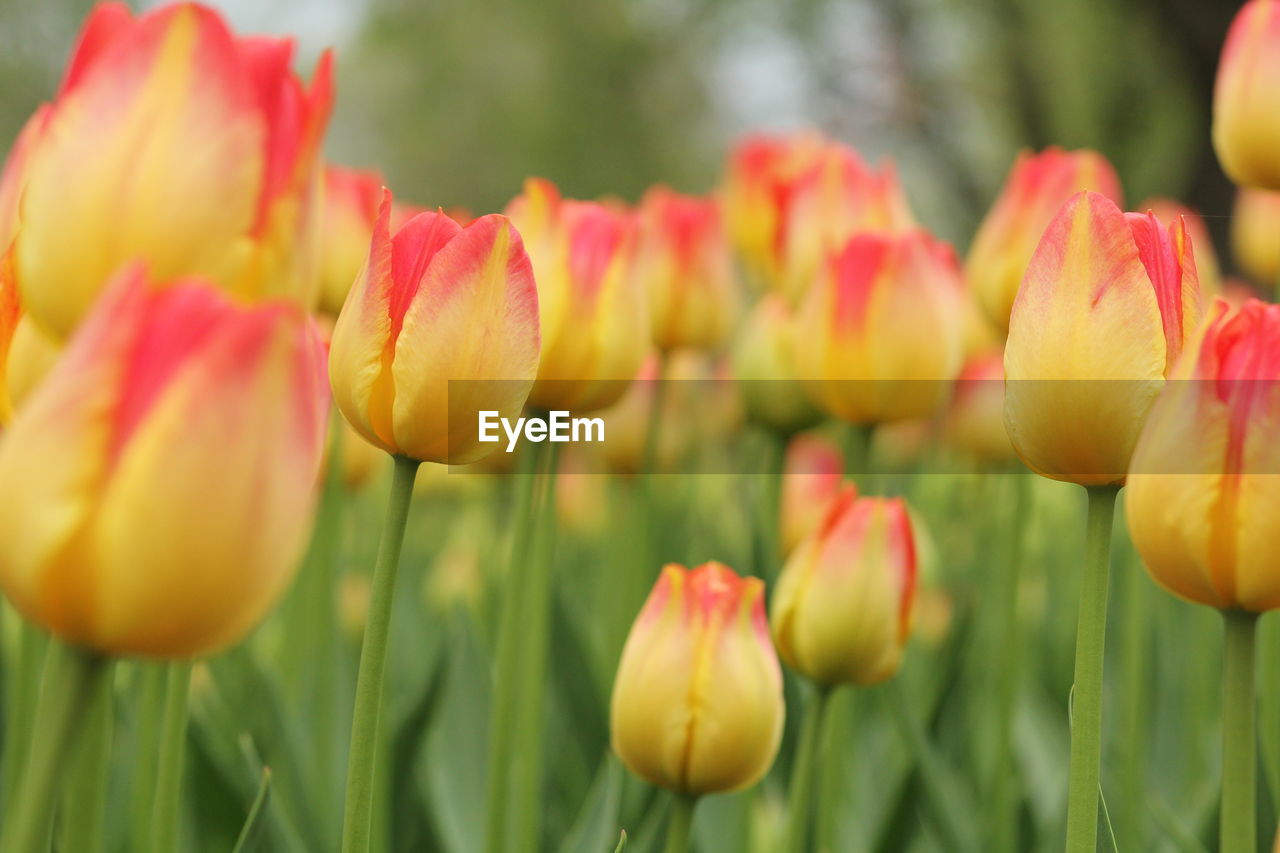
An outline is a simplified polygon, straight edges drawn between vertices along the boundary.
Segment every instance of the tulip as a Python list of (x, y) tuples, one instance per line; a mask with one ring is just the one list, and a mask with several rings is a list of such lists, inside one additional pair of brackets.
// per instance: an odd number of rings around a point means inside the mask
[(955, 393), (946, 417), (945, 435), (949, 444), (979, 461), (994, 465), (1003, 465), (1017, 460), (1003, 421), (1004, 401), (1004, 383), (1003, 352), (997, 349), (986, 352), (969, 360), (961, 371), (955, 387)]
[(1233, 252), (1240, 267), (1252, 280), (1270, 289), (1280, 283), (1280, 202), (1280, 193), (1243, 187), (1237, 192), (1231, 223), (1231, 240)]
[(1170, 222), (1180, 217), (1185, 224), (1194, 249), (1197, 272), (1202, 297), (1207, 300), (1222, 293), (1224, 288), (1223, 278), (1217, 252), (1205, 220), (1200, 213), (1175, 200), (1157, 197), (1146, 200), (1138, 207), (1139, 211), (1153, 213), (1160, 222)]
[(898, 498), (858, 497), (851, 487), (834, 500), (819, 528), (796, 548), (786, 562), (773, 597), (772, 631), (780, 656), (788, 665), (818, 685), (832, 686), (840, 684), (873, 685), (895, 674), (908, 638), (916, 586), (917, 563), (912, 526), (905, 502)]
[(1138, 434), (1159, 388), (1202, 314), (1191, 240), (1181, 218), (1165, 228), (1153, 215), (1125, 214), (1101, 194), (1084, 192), (1072, 197), (1050, 224), (1032, 260), (1014, 306), (1004, 360), (1006, 380), (1005, 423), (1013, 448), (1028, 466), (1044, 476), (1088, 486), (1123, 483)]
[(616, 754), (633, 773), (654, 784), (691, 796), (746, 788), (758, 781), (771, 766), (780, 743), (784, 713), (781, 670), (769, 638), (762, 580), (742, 577), (714, 561), (691, 570), (667, 564), (631, 630), (618, 667), (611, 700), (611, 743)]
[(820, 526), (837, 496), (841, 494), (844, 466), (843, 454), (835, 443), (819, 435), (800, 435), (791, 440), (786, 450), (780, 505), (780, 537), (783, 556), (792, 553), (797, 546)]
[(748, 419), (780, 434), (788, 435), (818, 423), (823, 417), (799, 383), (796, 368), (793, 310), (780, 294), (766, 294), (749, 314), (738, 334), (732, 353), (732, 365)]
[(164, 6), (134, 18), (123, 4), (106, 3), (93, 10), (28, 158), (15, 270), (26, 309), (48, 333), (64, 338), (73, 330), (113, 272), (125, 262), (143, 259), (157, 283), (198, 274), (241, 296), (257, 298), (281, 294), (308, 301), (315, 278), (317, 157), (333, 99), (330, 55), (323, 54), (308, 89), (290, 69), (294, 44), (288, 39), (236, 38), (216, 12), (192, 3)]
[(952, 249), (920, 229), (897, 235), (874, 231), (855, 236), (828, 259), (824, 275), (810, 291), (797, 316), (795, 335), (797, 371), (814, 401), (832, 415), (854, 424), (868, 424), (927, 416), (942, 406), (950, 394), (950, 384), (961, 367), (963, 326), (961, 279)]
[(1242, 186), (1280, 190), (1280, 158), (1275, 154), (1280, 148), (1280, 3), (1275, 0), (1252, 0), (1240, 8), (1231, 25), (1223, 47), (1214, 90), (1212, 135), (1214, 148), (1223, 169), (1234, 182)]
[(968, 286), (991, 321), (1002, 330), (1007, 330), (1012, 306), (1027, 267), (1045, 229), (1063, 204), (1077, 191), (1090, 190), (1101, 193), (1119, 204), (1122, 200), (1122, 192), (1116, 172), (1102, 155), (1092, 150), (1067, 151), (1051, 146), (1040, 153), (1024, 151), (1019, 154), (997, 199), (979, 227), (965, 263), (965, 276)]
[[(364, 263), (382, 197), (383, 178), (379, 173), (328, 165), (324, 173), (324, 192), (320, 262), (320, 310), (336, 317)], [(394, 228), (411, 218), (406, 215)]]
[(530, 403), (544, 410), (562, 409), (582, 412), (603, 408), (619, 400), (638, 371), (647, 352), (650, 340), (646, 296), (634, 273), (635, 221), (629, 213), (606, 204), (562, 199), (554, 185), (544, 179), (527, 180), (524, 193), (511, 202), (507, 213), (526, 239), (537, 280), (543, 348)]
[(365, 264), (345, 303), (334, 330), (330, 358), (330, 378), (339, 410), (362, 437), (391, 454), (417, 460), (456, 464), (477, 461), (498, 446), (478, 441), (478, 411), (491, 410), (511, 419), (519, 415), (537, 370), (539, 349), (538, 302), (531, 266), (520, 237), (504, 215), (487, 215), (463, 228), (442, 213), (419, 214), (392, 235), (389, 229), (391, 194), (385, 191)]
[(638, 209), (639, 235), (635, 273), (649, 294), (653, 342), (662, 352), (683, 347), (707, 350), (717, 347), (726, 338), (736, 319), (738, 298), (729, 247), (723, 230), (718, 205), (714, 199), (685, 196), (660, 186), (647, 191)]
[(71, 643), (104, 653), (180, 658), (212, 653), (238, 641), (262, 618), (287, 587), (306, 542), (321, 455), (327, 403), (321, 372), (323, 350), (314, 332), (294, 307), (279, 303), (237, 307), (201, 281), (178, 282), (155, 292), (137, 267), (129, 267), (105, 296), (0, 442), (0, 535), (7, 544), (0, 558), (0, 583), (21, 614)]

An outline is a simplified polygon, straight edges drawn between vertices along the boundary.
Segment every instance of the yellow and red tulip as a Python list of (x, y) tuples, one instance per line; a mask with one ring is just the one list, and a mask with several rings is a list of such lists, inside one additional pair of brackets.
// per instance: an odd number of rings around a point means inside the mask
[(1124, 214), (1108, 197), (1084, 191), (1071, 198), (1049, 225), (1030, 265), (1014, 305), (1005, 353), (1005, 425), (1014, 450), (1031, 469), (1047, 477), (1089, 485), (1123, 483), (1136, 440), (1154, 399), (1202, 313), (1192, 243), (1185, 224), (1179, 219), (1166, 227), (1152, 214)]
[(46, 332), (63, 338), (72, 331), (111, 275), (124, 263), (141, 259), (160, 283), (185, 275), (203, 275), (243, 297), (286, 295), (305, 301), (314, 295), (319, 147), (333, 99), (330, 55), (323, 54), (308, 89), (291, 70), (293, 40), (234, 37), (216, 11), (189, 2), (162, 7), (135, 18), (122, 3), (107, 3), (94, 8), (28, 158), (15, 268), (25, 307)]
[(765, 613), (763, 581), (741, 577), (720, 563), (707, 563), (691, 571), (676, 565), (666, 566), (631, 630), (620, 661), (611, 699), (611, 739), (614, 752), (633, 773), (652, 783), (684, 794), (699, 795), (746, 788), (760, 779), (772, 764), (780, 743), (784, 718), (781, 670), (770, 639)]
[(617, 205), (564, 199), (548, 180), (527, 180), (524, 193), (512, 201), (507, 212), (525, 237), (537, 280), (543, 342), (541, 359), (530, 403), (538, 408), (588, 411), (603, 408), (618, 400), (638, 371), (650, 347), (647, 297), (635, 273), (636, 229), (635, 217)]
[(538, 299), (530, 263), (519, 234), (505, 216), (491, 213), (463, 228), (441, 212), (418, 214), (392, 235), (390, 231), (391, 193), (385, 190), (366, 262), (336, 322), (330, 353), (330, 378), (338, 408), (361, 436), (389, 453), (426, 461), (463, 465), (484, 457), (499, 445), (479, 442), (478, 411), (493, 410), (501, 417), (516, 417), (524, 404), (539, 365)]
[(977, 355), (967, 361), (957, 380), (955, 393), (945, 419), (945, 436), (949, 445), (983, 463), (999, 465), (1017, 460), (1004, 425), (1004, 374), (1002, 350), (996, 349)]
[[(378, 172), (327, 165), (324, 172), (324, 188), (320, 261), (320, 310), (336, 317), (364, 263), (382, 197), (383, 178)], [(406, 215), (394, 228), (411, 218)]]
[(841, 494), (844, 470), (844, 457), (839, 447), (832, 441), (822, 436), (805, 434), (797, 436), (787, 445), (781, 489), (779, 531), (782, 556), (789, 554), (819, 527), (837, 496)]
[(709, 350), (721, 345), (735, 323), (739, 301), (732, 260), (722, 225), (718, 203), (715, 199), (682, 195), (660, 185), (647, 191), (638, 207), (639, 237), (635, 272), (649, 293), (653, 343), (663, 352), (684, 347)]
[(795, 325), (796, 369), (812, 399), (830, 414), (847, 422), (867, 424), (922, 417), (937, 411), (950, 396), (950, 386), (961, 366), (963, 333), (962, 288), (958, 265), (952, 248), (919, 229), (896, 234), (868, 231), (852, 238), (828, 258), (823, 274), (801, 305)]
[(1092, 190), (1103, 194), (1118, 204), (1122, 203), (1122, 193), (1118, 177), (1107, 159), (1093, 150), (1070, 151), (1052, 147), (1038, 153), (1023, 151), (1018, 155), (999, 195), (979, 227), (965, 263), (966, 283), (991, 321), (1002, 330), (1008, 329), (1010, 313), (1023, 276), (1045, 229), (1063, 204), (1078, 191)]
[(1280, 575), (1274, 559), (1275, 530), (1280, 529), (1280, 413), (1280, 307), (1251, 300), (1233, 312), (1222, 300), (1215, 304), (1211, 318), (1188, 347), (1149, 416), (1133, 455), (1125, 512), (1135, 545), (1155, 581), (1183, 598), (1220, 609), (1241, 609), (1258, 612), (1280, 607)]
[(851, 486), (834, 500), (819, 528), (792, 552), (783, 569), (772, 601), (772, 630), (780, 656), (791, 667), (811, 681), (830, 686), (841, 684), (872, 685), (895, 674), (909, 636), (916, 589), (917, 559), (911, 519), (904, 501), (900, 498), (858, 497)]
[(72, 643), (109, 653), (183, 658), (211, 653), (238, 641), (266, 614), (288, 585), (307, 540), (328, 406), (323, 379), (323, 350), (315, 331), (297, 306), (277, 301), (247, 308), (234, 304), (207, 283), (188, 279), (157, 291), (136, 266), (119, 275), (0, 441), (0, 476), (7, 485), (0, 497), (0, 585), (23, 616)]
[(1231, 223), (1231, 239), (1234, 256), (1241, 269), (1255, 282), (1270, 290), (1280, 283), (1280, 236), (1280, 192), (1242, 187), (1237, 192)]
[(1223, 170), (1237, 185), (1280, 190), (1280, 158), (1275, 154), (1280, 148), (1280, 3), (1275, 0), (1250, 0), (1238, 12), (1230, 27), (1222, 51), (1214, 90), (1212, 135), (1214, 147)]
[(823, 416), (798, 381), (794, 334), (795, 325), (794, 312), (785, 298), (774, 292), (763, 296), (751, 311), (737, 334), (732, 353), (732, 367), (748, 419), (784, 435), (790, 434), (818, 423)]

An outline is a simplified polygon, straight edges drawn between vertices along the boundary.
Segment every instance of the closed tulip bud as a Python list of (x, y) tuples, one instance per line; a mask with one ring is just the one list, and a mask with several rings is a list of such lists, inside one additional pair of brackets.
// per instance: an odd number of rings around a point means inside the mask
[(1252, 300), (1233, 313), (1223, 301), (1216, 302), (1210, 320), (1188, 347), (1151, 412), (1134, 453), (1125, 511), (1135, 546), (1155, 581), (1183, 598), (1220, 609), (1241, 609), (1257, 612), (1280, 608), (1280, 575), (1274, 557), (1275, 532), (1280, 528), (1280, 413), (1280, 307)]
[(1032, 260), (1013, 309), (1004, 360), (1006, 386), (1004, 418), (1010, 441), (1021, 459), (1042, 476), (1087, 485), (1122, 484), (1142, 424), (1187, 335), (1197, 326), (1202, 312), (1191, 240), (1181, 219), (1165, 227), (1151, 214), (1125, 214), (1103, 195), (1085, 192), (1072, 197), (1050, 224)]
[(246, 298), (286, 293), (305, 302), (314, 287), (317, 155), (333, 99), (330, 55), (322, 56), (308, 89), (290, 69), (294, 42), (260, 37), (236, 39), (216, 11), (190, 3), (164, 6), (135, 18), (122, 3), (106, 3), (92, 11), (29, 158), (15, 268), (27, 311), (49, 332), (65, 338), (84, 315), (109, 277), (122, 263), (141, 259), (159, 283), (199, 274)]
[(794, 438), (787, 447), (784, 462), (784, 475), (781, 486), (779, 530), (783, 556), (791, 553), (799, 544), (819, 527), (837, 496), (842, 492), (844, 464), (843, 455), (837, 444), (819, 435), (801, 435)]
[(321, 228), (322, 234), (320, 257), (320, 310), (336, 317), (364, 263), (382, 197), (383, 178), (379, 173), (328, 165), (324, 173), (324, 196)]
[(328, 404), (323, 381), (323, 349), (312, 327), (296, 306), (277, 302), (242, 308), (200, 281), (178, 282), (156, 291), (133, 266), (107, 291), (0, 442), (0, 532), (0, 585), (23, 616), (72, 643), (113, 655), (188, 657), (212, 653), (238, 641), (263, 617), (287, 587), (308, 537)]
[(746, 788), (760, 779), (772, 764), (780, 743), (784, 718), (781, 671), (770, 638), (765, 614), (763, 581), (741, 577), (720, 563), (707, 563), (691, 571), (676, 565), (666, 566), (631, 630), (620, 661), (611, 699), (611, 739), (614, 752), (633, 773), (652, 783), (683, 794), (698, 795)]
[(1217, 252), (1205, 220), (1200, 213), (1175, 200), (1157, 197), (1146, 200), (1138, 207), (1139, 211), (1153, 213), (1160, 222), (1171, 222), (1181, 218), (1184, 223), (1195, 252), (1195, 261), (1200, 290), (1204, 301), (1222, 294), (1223, 288), (1223, 278)]
[(813, 403), (799, 382), (796, 366), (794, 331), (795, 325), (794, 314), (788, 302), (780, 294), (770, 293), (763, 296), (750, 313), (738, 332), (732, 353), (732, 366), (748, 419), (781, 434), (790, 434), (822, 421), (823, 414)]
[(340, 411), (362, 437), (391, 454), (439, 463), (464, 464), (486, 456), (499, 445), (479, 441), (479, 411), (497, 411), (499, 417), (515, 418), (523, 406), (537, 370), (539, 351), (538, 300), (529, 259), (520, 237), (504, 215), (486, 215), (463, 228), (442, 213), (421, 213), (390, 234), (391, 194), (385, 191), (366, 263), (350, 293), (334, 328), (330, 357), (330, 379)]
[(1238, 189), (1231, 224), (1231, 240), (1234, 256), (1241, 269), (1254, 281), (1270, 289), (1280, 281), (1280, 192), (1243, 188)]
[(638, 209), (639, 236), (635, 273), (649, 294), (653, 344), (663, 351), (684, 347), (707, 350), (720, 346), (734, 324), (738, 309), (738, 296), (731, 257), (716, 199), (680, 195), (665, 187), (655, 187), (645, 194)]
[(524, 194), (512, 201), (507, 212), (525, 236), (537, 281), (543, 343), (536, 384), (529, 398), (532, 405), (545, 410), (561, 409), (582, 412), (603, 408), (619, 400), (637, 373), (650, 347), (647, 298), (635, 274), (636, 225), (633, 215), (615, 205), (562, 199), (553, 184), (542, 179), (527, 180)]
[(1019, 154), (997, 199), (979, 227), (966, 260), (965, 275), (967, 285), (991, 321), (1003, 331), (1008, 328), (1011, 309), (1024, 274), (1045, 229), (1064, 203), (1078, 191), (1089, 190), (1101, 193), (1119, 204), (1123, 202), (1119, 178), (1106, 158), (1092, 150), (1067, 151), (1052, 147), (1038, 153), (1024, 151)]
[(1222, 51), (1214, 90), (1212, 135), (1214, 148), (1224, 171), (1238, 185), (1280, 190), (1280, 161), (1275, 154), (1280, 148), (1280, 3), (1275, 0), (1251, 0), (1240, 9), (1230, 27)]
[(969, 360), (963, 368), (957, 381), (954, 395), (945, 419), (945, 438), (952, 447), (984, 463), (998, 465), (1016, 461), (1017, 457), (1009, 440), (1004, 423), (1004, 374), (1002, 349), (988, 351)]
[(848, 422), (866, 424), (922, 417), (937, 411), (949, 397), (951, 383), (961, 367), (963, 334), (962, 289), (957, 262), (951, 248), (920, 229), (898, 234), (871, 231), (854, 237), (828, 259), (823, 276), (817, 281), (799, 310), (795, 334), (797, 370), (812, 398), (830, 414)]
[(772, 630), (780, 656), (791, 667), (811, 681), (830, 686), (842, 684), (869, 685), (884, 681), (896, 672), (909, 635), (916, 587), (917, 561), (911, 520), (905, 503), (901, 498), (858, 497), (851, 487), (834, 500), (819, 528), (794, 550), (784, 566), (772, 600)]

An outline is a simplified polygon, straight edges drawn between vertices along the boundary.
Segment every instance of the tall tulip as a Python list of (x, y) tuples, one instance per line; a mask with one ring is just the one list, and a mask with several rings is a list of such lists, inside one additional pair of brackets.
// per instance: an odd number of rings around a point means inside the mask
[(1241, 269), (1255, 282), (1269, 289), (1280, 287), (1280, 218), (1280, 192), (1241, 187), (1237, 192), (1231, 223), (1231, 240), (1234, 256)]
[(1223, 610), (1225, 631), (1223, 776), (1220, 849), (1228, 853), (1256, 850), (1255, 630), (1258, 614), (1280, 607), (1280, 573), (1273, 558), (1273, 534), (1280, 526), (1280, 391), (1280, 307), (1251, 300), (1234, 312), (1220, 300), (1196, 340), (1192, 341), (1149, 416), (1133, 458), (1127, 507), (1134, 544), (1155, 581), (1180, 597)]
[(628, 768), (648, 781), (689, 797), (738, 789), (755, 784), (771, 766), (779, 745), (784, 717), (781, 670), (769, 636), (761, 580), (741, 577), (720, 563), (707, 563), (691, 571), (676, 565), (666, 566), (630, 632), (618, 667), (611, 700), (611, 738), (614, 751)]
[(344, 416), (365, 439), (393, 455), (440, 463), (463, 464), (481, 459), (498, 445), (478, 441), (477, 411), (496, 410), (504, 417), (515, 417), (522, 408), (537, 370), (539, 353), (538, 300), (529, 259), (520, 237), (506, 217), (495, 214), (483, 217), (464, 228), (442, 213), (424, 213), (409, 220), (393, 235), (389, 230), (391, 193), (384, 192), (366, 263), (346, 301), (333, 332), (330, 373), (335, 399)]
[(1097, 797), (1101, 734), (1101, 698), (1111, 534), (1116, 495), (1125, 478), (1135, 443), (1154, 399), (1201, 313), (1194, 257), (1186, 226), (1180, 219), (1165, 228), (1152, 214), (1123, 214), (1111, 200), (1097, 193), (1083, 192), (1073, 196), (1052, 221), (1038, 247), (1014, 303), (1005, 353), (1005, 423), (1013, 448), (1028, 466), (1044, 476), (1078, 483), (1088, 488), (1086, 559), (1077, 633), (1069, 782), (1067, 850), (1071, 853), (1092, 853), (1096, 843)]
[(963, 326), (961, 285), (957, 263), (951, 248), (920, 229), (898, 234), (867, 232), (855, 236), (829, 257), (822, 274), (800, 307), (795, 326), (796, 370), (814, 401), (831, 414), (853, 424), (868, 424), (926, 416), (941, 407), (949, 396), (951, 383), (961, 367)]
[(162, 7), (135, 18), (122, 3), (105, 3), (91, 13), (30, 154), (14, 266), (26, 309), (47, 332), (63, 338), (73, 330), (113, 272), (123, 263), (141, 258), (159, 283), (199, 274), (244, 297), (288, 295), (305, 302), (313, 296), (315, 274), (317, 157), (333, 99), (330, 55), (324, 53), (307, 88), (290, 69), (294, 46), (291, 39), (236, 38), (215, 11), (189, 2)]
[(1280, 190), (1280, 158), (1275, 154), (1280, 148), (1280, 3), (1275, 0), (1250, 0), (1236, 14), (1223, 46), (1214, 90), (1212, 135), (1214, 147), (1223, 169), (1234, 182), (1242, 186)]
[(649, 295), (653, 342), (662, 352), (684, 347), (709, 350), (721, 344), (733, 326), (738, 308), (738, 290), (717, 200), (678, 194), (665, 186), (651, 188), (642, 199), (637, 212), (639, 228), (636, 274)]
[(629, 212), (601, 203), (563, 199), (553, 184), (540, 178), (528, 180), (523, 194), (512, 201), (506, 212), (525, 237), (537, 282), (543, 343), (537, 381), (529, 397), (532, 404), (543, 409), (567, 409), (581, 412), (603, 408), (618, 400), (637, 373), (650, 346), (647, 298), (635, 274), (636, 222)]
[[(245, 308), (232, 304), (203, 282), (183, 281), (156, 292), (136, 266), (121, 275), (0, 442), (0, 477), (11, 486), (0, 493), (0, 528), (7, 546), (0, 560), (0, 583), (22, 614), (68, 641), (106, 654), (187, 657), (211, 653), (238, 641), (265, 614), (287, 586), (306, 540), (320, 459), (327, 398), (322, 379), (322, 352), (318, 339), (296, 309), (277, 303)], [(210, 455), (217, 446), (235, 451)]]
[(1076, 192), (1086, 190), (1098, 191), (1119, 204), (1123, 198), (1118, 176), (1106, 158), (1092, 150), (1066, 151), (1055, 146), (1036, 153), (1022, 150), (1017, 157), (998, 197), (979, 227), (965, 263), (965, 276), (968, 286), (991, 321), (1002, 330), (1008, 328), (1011, 310), (1023, 276), (1042, 234), (1061, 206)]
[[(378, 216), (384, 180), (378, 172), (327, 165), (324, 172), (324, 192), (321, 230), (322, 236), (320, 255), (320, 309), (331, 316), (337, 316), (367, 257), (370, 239)], [(394, 209), (392, 216), (395, 230), (412, 216), (396, 222)]]

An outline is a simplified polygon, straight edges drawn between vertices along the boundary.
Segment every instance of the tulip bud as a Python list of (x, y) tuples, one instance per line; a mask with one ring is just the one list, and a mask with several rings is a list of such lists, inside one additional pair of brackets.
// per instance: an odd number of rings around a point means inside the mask
[(937, 411), (949, 397), (950, 385), (961, 367), (963, 330), (962, 291), (956, 259), (950, 247), (920, 229), (897, 235), (874, 231), (855, 236), (828, 259), (825, 274), (810, 291), (799, 312), (795, 332), (797, 370), (813, 400), (832, 415), (846, 421), (863, 424), (922, 417)]
[(286, 294), (305, 301), (314, 271), (313, 201), (319, 145), (333, 99), (331, 63), (327, 53), (320, 59), (308, 90), (290, 69), (293, 41), (262, 38), (236, 39), (216, 11), (191, 3), (168, 5), (134, 18), (123, 4), (106, 3), (93, 10), (29, 158), (17, 247), (16, 271), (25, 308), (49, 332), (63, 338), (72, 331), (116, 268), (135, 259), (144, 261), (158, 282), (200, 274), (243, 296)]
[(1009, 440), (1004, 423), (1004, 384), (1003, 351), (996, 349), (971, 358), (962, 370), (956, 384), (955, 393), (946, 417), (945, 436), (950, 445), (984, 463), (998, 465), (1016, 461), (1017, 457)]
[(772, 293), (762, 297), (739, 330), (732, 354), (733, 371), (738, 383), (746, 413), (749, 419), (779, 433), (790, 434), (818, 423), (823, 417), (799, 383), (796, 367), (793, 312), (786, 300), (780, 294)]
[(768, 635), (762, 580), (743, 578), (719, 563), (707, 563), (691, 571), (676, 565), (666, 566), (631, 630), (620, 661), (611, 699), (611, 738), (613, 750), (631, 771), (648, 781), (683, 794), (698, 795), (746, 788), (760, 779), (772, 764), (780, 743), (784, 718), (781, 671)]
[(916, 587), (917, 562), (911, 520), (905, 503), (901, 498), (858, 497), (851, 487), (836, 498), (819, 528), (793, 551), (782, 570), (772, 601), (772, 630), (781, 657), (787, 664), (808, 679), (822, 685), (872, 685), (895, 674), (908, 638)]
[(1063, 204), (1079, 190), (1093, 190), (1120, 204), (1123, 200), (1118, 177), (1109, 162), (1100, 154), (1091, 150), (1068, 151), (1051, 147), (1039, 153), (1023, 151), (1019, 154), (997, 199), (979, 227), (965, 263), (965, 277), (968, 286), (991, 321), (1002, 330), (1007, 330), (1012, 306), (1027, 267), (1045, 229)]
[(383, 178), (379, 173), (328, 165), (324, 173), (324, 192), (320, 262), (320, 310), (336, 317), (364, 263), (382, 197)]
[(1191, 342), (1151, 412), (1134, 453), (1125, 511), (1135, 546), (1155, 581), (1183, 598), (1223, 610), (1235, 608), (1259, 612), (1280, 607), (1280, 576), (1274, 560), (1275, 531), (1280, 529), (1280, 413), (1280, 306), (1250, 300), (1234, 313), (1220, 300), (1214, 306), (1211, 319)]
[(442, 213), (419, 214), (392, 235), (389, 230), (391, 194), (384, 195), (365, 264), (336, 322), (330, 353), (330, 378), (338, 408), (361, 436), (389, 453), (420, 460), (462, 465), (488, 455), (499, 444), (479, 442), (478, 413), (488, 409), (510, 419), (519, 416), (537, 370), (539, 349), (538, 302), (531, 266), (518, 233), (504, 215), (483, 216), (464, 229)]
[(328, 404), (322, 374), (323, 348), (299, 309), (281, 302), (241, 308), (201, 281), (177, 282), (158, 292), (131, 266), (106, 293), (0, 442), (0, 515), (0, 583), (17, 609), (28, 619), (73, 643), (106, 653), (185, 658), (212, 653), (240, 640), (267, 612), (288, 585), (308, 537)]
[(833, 441), (817, 435), (800, 435), (791, 440), (786, 450), (780, 497), (780, 520), (779, 529), (783, 556), (789, 554), (821, 525), (835, 499), (842, 491), (844, 460), (841, 450)]
[(1234, 182), (1242, 186), (1280, 190), (1280, 161), (1275, 154), (1280, 148), (1280, 3), (1275, 0), (1252, 0), (1238, 10), (1228, 32), (1222, 51), (1214, 90), (1212, 135), (1214, 148), (1223, 169)]
[(1171, 222), (1181, 217), (1195, 251), (1195, 262), (1202, 299), (1207, 300), (1221, 294), (1223, 290), (1223, 278), (1217, 252), (1205, 220), (1200, 213), (1181, 203), (1170, 199), (1157, 197), (1146, 200), (1138, 207), (1139, 211), (1153, 213), (1160, 222)]
[(723, 341), (734, 324), (738, 308), (738, 297), (729, 248), (723, 230), (717, 203), (714, 199), (684, 196), (660, 186), (647, 191), (639, 206), (639, 248), (636, 259), (636, 275), (649, 292), (653, 342), (661, 351), (679, 348), (713, 349)]
[(1032, 260), (1013, 309), (1004, 360), (1006, 383), (1004, 418), (1010, 441), (1021, 459), (1038, 474), (1090, 486), (1123, 483), (1136, 439), (1151, 405), (1186, 338), (1199, 322), (1201, 309), (1192, 244), (1183, 221), (1177, 220), (1166, 229), (1153, 215), (1124, 214), (1107, 198), (1095, 193), (1077, 193), (1051, 222)]
[(1231, 239), (1233, 252), (1240, 267), (1251, 279), (1269, 289), (1275, 287), (1280, 280), (1280, 192), (1241, 187), (1237, 193), (1231, 224)]
[(537, 280), (543, 343), (536, 384), (529, 399), (536, 408), (583, 412), (603, 408), (618, 400), (638, 371), (650, 345), (646, 296), (635, 275), (635, 220), (630, 214), (611, 205), (562, 199), (554, 186), (546, 180), (527, 180), (524, 194), (510, 203), (508, 213), (526, 239)]

